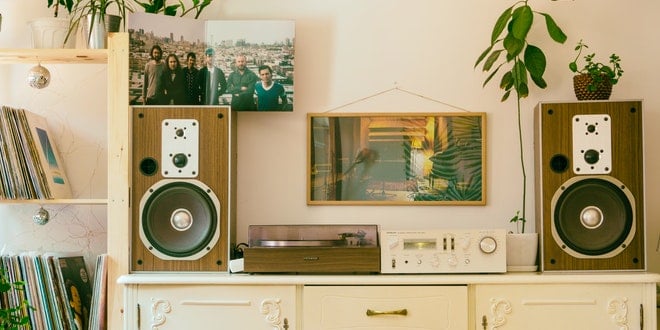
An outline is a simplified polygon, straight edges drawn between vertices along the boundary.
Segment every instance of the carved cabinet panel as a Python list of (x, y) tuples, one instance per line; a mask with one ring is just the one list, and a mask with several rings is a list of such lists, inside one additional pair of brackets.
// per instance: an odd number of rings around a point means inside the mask
[(586, 329), (613, 330), (644, 329), (643, 292), (641, 285), (629, 284), (523, 284), (508, 285), (475, 285), (476, 329), (498, 330), (513, 329), (552, 329), (581, 330)]
[(132, 306), (133, 310), (127, 311), (127, 329), (142, 329), (157, 330), (180, 329), (225, 329), (280, 330), (295, 329), (296, 295), (296, 286), (259, 286), (187, 285), (141, 285), (133, 288), (135, 290), (126, 297), (134, 301), (127, 306)]

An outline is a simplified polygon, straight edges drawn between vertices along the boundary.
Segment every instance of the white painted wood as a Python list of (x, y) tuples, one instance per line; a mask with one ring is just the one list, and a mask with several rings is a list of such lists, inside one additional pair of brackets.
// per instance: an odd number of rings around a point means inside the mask
[[(640, 329), (640, 308), (643, 304), (643, 284), (594, 284), (590, 285), (576, 284), (549, 284), (539, 285), (529, 284), (521, 285), (507, 284), (505, 285), (476, 285), (475, 290), (476, 318), (483, 329), (482, 318), (487, 317), (487, 329), (517, 329), (530, 328), (542, 330), (547, 329), (602, 329)], [(653, 314), (653, 306), (647, 306), (647, 313)], [(650, 320), (644, 324), (651, 325)], [(655, 329), (655, 327), (645, 329)]]
[(240, 286), (206, 285), (150, 285), (148, 286), (130, 286), (126, 292), (127, 302), (124, 329), (249, 329), (253, 330), (296, 329), (296, 286)]
[(306, 286), (303, 290), (303, 328), (309, 329), (430, 329), (438, 330), (445, 329), (468, 329), (468, 309), (467, 286)]
[[(126, 297), (125, 310), (129, 312), (125, 329), (134, 329), (136, 305), (142, 290), (157, 291), (166, 296), (188, 288), (205, 288), (212, 295), (212, 299), (184, 299), (188, 305), (208, 306), (226, 302), (244, 303), (247, 299), (227, 298), (225, 294), (230, 287), (239, 290), (261, 290), (266, 293), (272, 288), (296, 288), (294, 315), (289, 314), (289, 328), (317, 330), (325, 328), (347, 329), (352, 320), (355, 329), (378, 329), (385, 324), (368, 324), (362, 315), (369, 303), (384, 303), (371, 309), (388, 310), (409, 309), (416, 326), (424, 328), (424, 323), (439, 315), (418, 317), (415, 307), (425, 303), (452, 309), (452, 316), (467, 313), (467, 325), (463, 329), (482, 330), (482, 316), (487, 316), (487, 329), (640, 329), (640, 305), (644, 310), (644, 329), (655, 329), (657, 325), (656, 308), (656, 283), (660, 281), (660, 275), (642, 272), (604, 273), (550, 273), (464, 274), (440, 275), (260, 275), (215, 273), (193, 274), (133, 274), (120, 277), (118, 282), (125, 287)], [(245, 321), (242, 315), (234, 314), (224, 321), (229, 323)], [(454, 289), (460, 292), (449, 305), (445, 299)], [(527, 327), (530, 321), (540, 320), (539, 326)], [(337, 319), (336, 314), (349, 314), (346, 320)], [(387, 326), (411, 326), (398, 324), (394, 316), (395, 323), (387, 323)], [(411, 304), (399, 308), (397, 302)], [(577, 324), (568, 322), (578, 318)], [(462, 311), (456, 306), (465, 306)], [(330, 317), (334, 323), (327, 323)], [(301, 323), (295, 324), (294, 319)]]

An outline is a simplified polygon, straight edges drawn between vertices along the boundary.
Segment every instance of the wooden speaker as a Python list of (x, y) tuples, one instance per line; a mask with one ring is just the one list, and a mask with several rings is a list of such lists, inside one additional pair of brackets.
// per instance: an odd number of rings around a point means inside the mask
[(227, 271), (231, 248), (234, 244), (235, 228), (233, 185), (235, 175), (232, 154), (234, 139), (234, 126), (229, 107), (132, 107), (132, 181), (131, 204), (132, 233), (131, 244), (131, 270), (135, 272), (194, 272)]
[(540, 236), (540, 265), (542, 271), (580, 271), (645, 270), (644, 198), (642, 108), (641, 101), (609, 102), (590, 102), (562, 103), (540, 103), (535, 110), (536, 212), (536, 226)]

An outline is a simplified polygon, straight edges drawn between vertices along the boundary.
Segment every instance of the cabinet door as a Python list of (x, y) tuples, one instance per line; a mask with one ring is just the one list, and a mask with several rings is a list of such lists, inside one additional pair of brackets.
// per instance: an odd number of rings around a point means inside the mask
[(304, 329), (320, 330), (325, 329), (378, 330), (391, 329), (431, 329), (435, 330), (448, 329), (467, 329), (468, 308), (467, 301), (467, 286), (305, 286), (303, 290), (303, 325)]
[[(136, 301), (132, 306), (137, 314), (129, 324), (129, 329), (157, 329), (161, 330), (200, 329), (220, 329), (224, 330), (237, 329), (248, 329), (252, 330), (267, 329), (295, 329), (296, 293), (296, 286), (247, 286), (197, 285), (142, 285), (137, 288)], [(135, 324), (135, 328), (130, 323)]]
[(476, 313), (476, 329), (535, 329), (539, 330), (550, 329), (576, 330), (595, 329), (601, 330), (640, 329), (640, 310), (643, 299), (643, 290), (640, 284), (547, 284), (543, 285), (477, 285), (475, 289)]

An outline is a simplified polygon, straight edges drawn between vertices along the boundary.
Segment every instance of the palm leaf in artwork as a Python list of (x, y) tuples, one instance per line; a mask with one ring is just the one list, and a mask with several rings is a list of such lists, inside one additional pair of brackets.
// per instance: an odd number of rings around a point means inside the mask
[(448, 118), (444, 133), (448, 136), (446, 146), (438, 146), (438, 150), (430, 159), (433, 164), (430, 177), (442, 179), (447, 182), (447, 188), (439, 200), (456, 200), (473, 201), (482, 199), (482, 163), (483, 155), (481, 117), (465, 116), (458, 116)]

